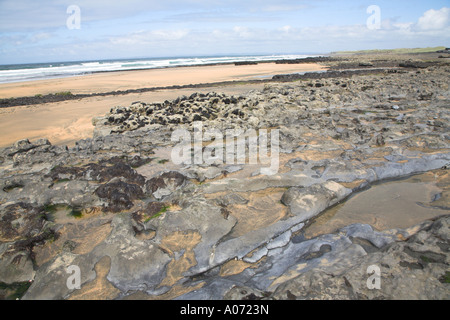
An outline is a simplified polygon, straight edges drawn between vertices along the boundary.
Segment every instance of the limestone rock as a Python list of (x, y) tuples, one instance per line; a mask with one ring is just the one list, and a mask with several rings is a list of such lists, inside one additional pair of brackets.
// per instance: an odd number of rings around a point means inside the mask
[(165, 172), (160, 175), (156, 177), (152, 178), (146, 182), (145, 186), (147, 193), (151, 194), (157, 199), (161, 199), (164, 197), (169, 195), (176, 190), (184, 185), (186, 181), (186, 177), (180, 173), (175, 171), (171, 171), (169, 172)]
[[(384, 247), (379, 251), (367, 254), (354, 262), (353, 266), (346, 270), (330, 267), (325, 270), (320, 268), (308, 271), (278, 287), (271, 297), (275, 299), (284, 299), (288, 298), (303, 299), (372, 299), (403, 300), (446, 299), (450, 298), (450, 289), (448, 283), (448, 269), (449, 260), (448, 251), (450, 231), (449, 227), (450, 217), (446, 216), (437, 220), (430, 226), (413, 235), (410, 239), (404, 242), (392, 242)], [(376, 266), (381, 271), (379, 289), (368, 287), (367, 283), (373, 274), (368, 272), (370, 266)]]
[(304, 221), (313, 217), (317, 214), (321, 212), (326, 208), (335, 204), (342, 200), (352, 192), (348, 189), (337, 183), (330, 181), (322, 184), (317, 184), (304, 188), (292, 187), (283, 194), (281, 201), (290, 209), (291, 213), (297, 216), (301, 216), (301, 221)]
[(133, 200), (141, 199), (144, 195), (143, 191), (138, 185), (126, 183), (127, 182), (117, 181), (107, 183), (99, 186), (96, 190), (95, 193), (98, 197), (106, 201), (105, 208), (107, 211), (118, 212), (129, 209), (133, 206)]

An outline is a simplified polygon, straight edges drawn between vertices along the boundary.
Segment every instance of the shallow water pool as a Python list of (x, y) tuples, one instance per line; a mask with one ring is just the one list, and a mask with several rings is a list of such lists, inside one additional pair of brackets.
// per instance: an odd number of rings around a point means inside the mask
[(450, 213), (450, 204), (449, 191), (450, 179), (448, 170), (436, 170), (398, 180), (378, 183), (363, 191), (356, 193), (344, 202), (326, 210), (319, 216), (313, 220), (311, 224), (304, 229), (304, 237), (308, 239), (322, 234), (331, 233), (340, 228), (355, 223), (363, 223), (372, 225), (376, 230), (386, 230), (396, 228), (407, 228), (432, 218)]

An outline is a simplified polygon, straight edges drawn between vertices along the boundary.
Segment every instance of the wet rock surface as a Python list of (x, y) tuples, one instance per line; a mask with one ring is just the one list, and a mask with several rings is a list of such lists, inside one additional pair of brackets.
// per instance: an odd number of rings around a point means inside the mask
[[(226, 293), (225, 299), (323, 300), (365, 300), (369, 299), (402, 300), (449, 299), (448, 270), (449, 216), (445, 216), (433, 221), (429, 221), (408, 229), (376, 232), (369, 225), (355, 224), (341, 229), (332, 235), (324, 235), (311, 240), (298, 243), (292, 243), (274, 256), (268, 256), (270, 260), (287, 259), (292, 261), (291, 267), (280, 270), (270, 270), (252, 275), (246, 285), (236, 285)], [(375, 288), (374, 272), (371, 268), (376, 268), (379, 276), (378, 284)]]
[[(268, 83), (262, 92), (254, 91), (242, 96), (229, 96), (221, 93), (197, 94), (159, 103), (136, 102), (129, 106), (116, 106), (104, 117), (94, 119), (96, 130), (93, 138), (79, 141), (73, 148), (54, 146), (46, 139), (35, 141), (22, 140), (0, 151), (0, 282), (10, 289), (20, 283), (31, 283), (22, 297), (26, 299), (74, 299), (93, 298), (120, 299), (399, 299), (448, 299), (448, 248), (448, 184), (441, 178), (441, 192), (424, 204), (439, 209), (443, 216), (406, 229), (375, 230), (370, 224), (353, 224), (330, 233), (306, 240), (303, 230), (325, 210), (376, 182), (429, 171), (447, 175), (450, 162), (449, 144), (449, 67), (443, 63), (404, 65), (395, 60), (382, 66), (390, 69), (371, 73), (333, 74), (321, 78), (281, 83)], [(175, 144), (171, 137), (173, 131), (182, 128), (194, 134), (196, 121), (202, 121), (203, 130), (248, 130), (279, 129), (279, 169), (274, 174), (266, 175), (262, 164), (214, 162), (210, 164), (176, 164), (171, 161), (171, 152)], [(381, 289), (372, 290), (367, 287), (368, 267), (374, 265), (381, 269)], [(67, 286), (70, 265), (80, 269), (80, 289)], [(355, 67), (354, 61), (327, 61), (334, 69)], [(377, 67), (377, 63), (364, 61), (357, 62), (359, 68)], [(202, 152), (210, 141), (203, 140)]]
[[(402, 300), (449, 299), (450, 295), (448, 280), (449, 271), (448, 264), (449, 226), (450, 218), (447, 216), (428, 222), (416, 227), (417, 231), (412, 235), (403, 230), (396, 234), (397, 240), (391, 231), (373, 234), (369, 226), (359, 225), (353, 225), (339, 230), (339, 234), (345, 234), (350, 244), (340, 253), (330, 261), (327, 256), (332, 254), (334, 248), (323, 254), (324, 244), (313, 258), (320, 261), (313, 269), (308, 266), (310, 260), (303, 257), (299, 258), (308, 261), (304, 267), (292, 269), (284, 274), (291, 280), (281, 283), (269, 297), (275, 299), (377, 299)], [(379, 284), (376, 288), (372, 267), (379, 268)], [(355, 260), (347, 261), (351, 256)], [(406, 240), (398, 241), (399, 237)]]

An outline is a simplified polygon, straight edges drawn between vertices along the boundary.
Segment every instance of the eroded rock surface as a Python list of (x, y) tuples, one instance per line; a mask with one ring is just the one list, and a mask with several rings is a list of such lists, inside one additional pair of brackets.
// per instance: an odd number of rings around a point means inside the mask
[[(224, 297), (230, 299), (242, 299), (317, 300), (361, 300), (372, 299), (395, 300), (423, 300), (450, 299), (450, 294), (448, 278), (449, 274), (449, 215), (434, 221), (430, 221), (409, 230), (402, 230), (379, 232), (374, 232), (369, 225), (353, 225), (339, 230), (335, 237), (323, 236), (306, 242), (309, 248), (305, 254), (297, 256), (297, 262), (268, 286), (261, 285), (252, 278), (249, 282), (257, 287), (234, 286)], [(379, 280), (375, 280), (374, 268), (378, 269)], [(259, 274), (256, 280), (261, 281)], [(275, 290), (267, 294), (270, 289)]]
[[(219, 93), (197, 94), (159, 103), (137, 102), (128, 107), (115, 106), (105, 117), (95, 119), (96, 131), (93, 138), (80, 141), (72, 148), (53, 146), (45, 138), (34, 142), (23, 140), (0, 151), (0, 281), (7, 290), (28, 282), (24, 299), (130, 299), (134, 298), (157, 299), (249, 299), (253, 298), (288, 299), (448, 299), (448, 216), (407, 229), (377, 230), (368, 224), (356, 224), (310, 239), (303, 238), (302, 230), (326, 209), (376, 182), (433, 170), (447, 172), (450, 161), (449, 144), (449, 66), (442, 63), (429, 63), (418, 68), (405, 64), (400, 71), (396, 61), (391, 70), (348, 75), (336, 72), (315, 79), (267, 84), (264, 90), (236, 97)], [(266, 176), (262, 166), (247, 163), (175, 164), (169, 155), (175, 143), (171, 138), (173, 130), (183, 128), (194, 134), (194, 121), (202, 121), (203, 129), (232, 130), (279, 129), (279, 170)], [(380, 290), (366, 289), (367, 269), (370, 265), (380, 266), (382, 286)], [(448, 184), (440, 182), (443, 191), (427, 204), (448, 215)], [(80, 269), (80, 289), (68, 286), (70, 265)], [(202, 152), (209, 143), (205, 138)], [(370, 67), (365, 60), (361, 68)]]

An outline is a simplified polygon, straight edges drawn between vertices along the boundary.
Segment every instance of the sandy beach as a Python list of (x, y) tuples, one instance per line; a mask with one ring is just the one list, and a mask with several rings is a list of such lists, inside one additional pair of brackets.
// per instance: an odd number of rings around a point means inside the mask
[[(44, 137), (48, 138), (52, 144), (59, 145), (63, 144), (72, 145), (75, 141), (91, 137), (93, 131), (92, 118), (104, 115), (114, 106), (125, 106), (135, 101), (154, 102), (175, 98), (182, 95), (188, 95), (194, 92), (206, 92), (213, 91), (231, 94), (241, 94), (254, 89), (261, 89), (264, 84), (247, 84), (243, 83), (230, 86), (215, 86), (208, 88), (201, 88), (170, 90), (161, 90), (149, 92), (115, 96), (96, 97), (35, 105), (0, 109), (0, 147), (5, 147), (19, 140), (27, 138), (32, 140)], [(119, 72), (109, 72), (66, 78), (6, 84), (0, 84), (0, 98), (20, 97), (69, 91), (73, 94), (110, 92), (120, 90), (208, 83), (215, 83), (229, 81), (242, 81), (260, 79), (278, 74), (285, 74), (326, 70), (324, 66), (317, 64), (286, 64), (262, 63), (257, 65), (222, 65), (172, 68)]]
[(229, 81), (235, 81), (258, 80), (278, 74), (306, 72), (325, 70), (325, 67), (314, 63), (296, 64), (292, 65), (288, 64), (261, 63), (256, 65), (245, 65), (235, 66), (234, 64), (156, 69), (110, 72), (106, 72), (74, 77), (4, 84), (0, 84), (0, 98), (31, 96), (38, 94), (46, 94), (69, 91), (73, 94), (111, 92), (111, 91), (179, 85), (198, 84)]

